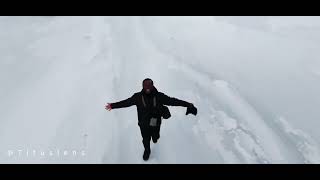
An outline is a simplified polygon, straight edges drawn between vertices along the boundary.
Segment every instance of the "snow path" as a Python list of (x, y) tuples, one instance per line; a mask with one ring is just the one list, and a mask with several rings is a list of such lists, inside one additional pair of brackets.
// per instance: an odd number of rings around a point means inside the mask
[[(180, 54), (168, 53), (167, 48), (160, 48), (163, 44), (154, 37), (154, 33), (147, 33), (148, 21), (140, 17), (58, 17), (33, 19), (33, 26), (28, 25), (31, 19), (18, 18), (19, 25), (11, 24), (10, 17), (0, 19), (0, 24), (6, 31), (0, 32), (0, 38), (4, 41), (11, 42), (7, 45), (1, 45), (1, 85), (6, 88), (0, 89), (0, 97), (4, 100), (0, 105), (1, 118), (0, 135), (0, 163), (143, 163), (151, 164), (182, 163), (320, 163), (320, 151), (318, 142), (305, 132), (295, 127), (281, 114), (271, 114), (267, 117), (257, 110), (252, 102), (244, 97), (236, 87), (221, 76), (218, 77), (214, 71), (210, 72), (197, 65), (188, 63), (184, 58), (196, 57), (190, 51)], [(180, 107), (170, 107), (172, 118), (163, 121), (158, 144), (152, 144), (150, 160), (145, 163), (142, 159), (143, 147), (135, 107), (106, 112), (103, 106), (108, 102), (118, 101), (130, 97), (133, 93), (141, 90), (141, 81), (147, 77), (152, 78), (158, 90), (168, 95), (194, 103), (198, 109), (198, 116), (185, 115), (186, 108)], [(8, 157), (7, 150), (28, 149), (84, 149), (87, 156), (81, 157)], [(16, 25), (31, 35), (21, 40), (21, 33)], [(319, 75), (318, 71), (314, 70), (314, 75)], [(21, 52), (20, 56), (14, 52)]]

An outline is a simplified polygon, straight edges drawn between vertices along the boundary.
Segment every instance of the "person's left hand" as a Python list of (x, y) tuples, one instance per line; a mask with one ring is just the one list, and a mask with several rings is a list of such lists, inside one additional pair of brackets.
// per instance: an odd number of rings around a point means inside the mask
[(197, 109), (191, 102), (189, 107), (187, 107), (186, 115), (190, 114), (190, 113), (196, 116), (197, 114)]

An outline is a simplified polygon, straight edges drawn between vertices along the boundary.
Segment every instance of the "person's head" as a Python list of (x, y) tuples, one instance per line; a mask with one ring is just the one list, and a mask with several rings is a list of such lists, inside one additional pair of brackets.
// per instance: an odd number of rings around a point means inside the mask
[(145, 78), (147, 79), (144, 79), (142, 83), (143, 89), (143, 90), (146, 94), (150, 94), (154, 89), (153, 82), (150, 78)]

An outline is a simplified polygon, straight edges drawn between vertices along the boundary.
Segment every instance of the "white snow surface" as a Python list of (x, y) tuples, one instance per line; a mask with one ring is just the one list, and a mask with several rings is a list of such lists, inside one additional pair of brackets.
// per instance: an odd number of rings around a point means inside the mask
[[(143, 17), (52, 17), (0, 17), (0, 163), (79, 163), (182, 164), (259, 163), (320, 163), (319, 129), (320, 125), (320, 17)], [(163, 121), (159, 143), (155, 144), (151, 143), (151, 156), (148, 162), (142, 160), (143, 147), (137, 117), (136, 106), (108, 111), (103, 108), (107, 103), (116, 102), (127, 98), (141, 90), (142, 79), (150, 77), (158, 90), (172, 97), (192, 102), (198, 109), (197, 116), (185, 115), (186, 107), (170, 107), (172, 118)], [(78, 151), (76, 156), (62, 154), (56, 155), (58, 151)], [(79, 151), (86, 153), (79, 156)]]

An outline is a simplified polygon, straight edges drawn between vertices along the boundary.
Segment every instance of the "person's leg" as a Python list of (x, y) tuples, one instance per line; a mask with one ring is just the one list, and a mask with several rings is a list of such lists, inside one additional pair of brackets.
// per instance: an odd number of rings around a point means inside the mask
[(145, 150), (150, 151), (150, 142), (151, 138), (150, 127), (146, 126), (142, 126), (140, 127), (142, 138), (144, 139), (142, 140)]
[(160, 124), (159, 126), (152, 127), (152, 139), (154, 143), (158, 143), (157, 142), (160, 137), (160, 126), (161, 128)]
[(148, 159), (151, 152), (150, 146), (151, 134), (152, 136), (151, 131), (149, 126), (140, 126), (141, 133), (143, 140), (142, 140), (144, 147), (145, 151), (144, 149), (143, 159), (146, 160)]

